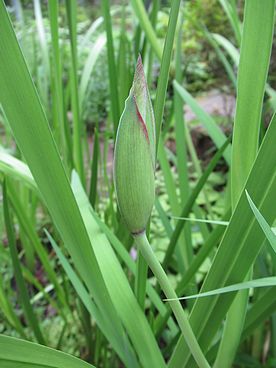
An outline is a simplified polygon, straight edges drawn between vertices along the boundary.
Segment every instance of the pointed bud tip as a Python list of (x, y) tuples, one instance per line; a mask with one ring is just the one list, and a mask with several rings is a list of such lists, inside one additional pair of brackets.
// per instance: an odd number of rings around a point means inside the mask
[(146, 87), (146, 79), (144, 71), (144, 69), (142, 61), (141, 55), (139, 54), (136, 65), (134, 77), (133, 83), (133, 87), (136, 83), (136, 85), (140, 85), (144, 90)]
[(142, 58), (140, 53), (139, 52), (136, 65), (136, 69), (138, 67), (142, 67), (143, 68)]

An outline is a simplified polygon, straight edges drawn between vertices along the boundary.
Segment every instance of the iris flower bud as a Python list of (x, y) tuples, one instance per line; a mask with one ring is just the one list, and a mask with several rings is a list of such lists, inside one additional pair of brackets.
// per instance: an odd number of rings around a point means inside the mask
[(120, 120), (116, 138), (114, 160), (114, 173), (115, 187), (119, 208), (122, 216), (128, 228), (133, 235), (142, 233), (145, 229), (153, 207), (155, 192), (154, 182), (155, 168), (155, 123), (153, 111), (149, 93), (143, 68), (141, 57), (139, 56), (136, 67), (133, 83), (128, 97), (125, 102), (125, 107)]

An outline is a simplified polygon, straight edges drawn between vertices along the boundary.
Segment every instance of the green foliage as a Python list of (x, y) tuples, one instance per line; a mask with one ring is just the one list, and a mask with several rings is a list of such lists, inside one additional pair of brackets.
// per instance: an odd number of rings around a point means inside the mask
[[(262, 0), (162, 1), (100, 2), (41, 2), (12, 1), (13, 7), (8, 7), (0, 0), (0, 182), (2, 186), (0, 225), (0, 365), (4, 367), (123, 367), (247, 367), (274, 366), (276, 330), (275, 274), (276, 268), (275, 243), (275, 161), (276, 119), (274, 114), (276, 93), (273, 88), (274, 53), (269, 54), (274, 41), (274, 0), (269, 0), (264, 10)], [(235, 118), (221, 106), (213, 106), (214, 114), (209, 112), (195, 93), (204, 93), (214, 89), (232, 94), (237, 106)], [(74, 358), (58, 350), (81, 358)]]

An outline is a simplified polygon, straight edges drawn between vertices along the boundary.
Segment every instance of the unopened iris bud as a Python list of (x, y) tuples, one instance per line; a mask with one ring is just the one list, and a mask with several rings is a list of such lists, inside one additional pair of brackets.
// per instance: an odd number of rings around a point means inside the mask
[(155, 169), (155, 123), (152, 106), (141, 59), (139, 56), (137, 63), (133, 84), (128, 97), (125, 103), (125, 107), (121, 117), (117, 133), (115, 146), (114, 169), (115, 188), (119, 207), (121, 214), (128, 228), (133, 235), (141, 233), (144, 231), (151, 213), (154, 201), (155, 191), (154, 181)]

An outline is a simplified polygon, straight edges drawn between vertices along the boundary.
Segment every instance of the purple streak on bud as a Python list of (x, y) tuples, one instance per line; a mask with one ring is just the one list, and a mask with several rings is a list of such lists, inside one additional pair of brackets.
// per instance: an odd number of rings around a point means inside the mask
[(140, 123), (141, 123), (142, 129), (145, 136), (149, 144), (149, 138), (147, 128), (145, 123), (140, 113), (136, 100), (135, 96), (133, 96), (133, 100), (135, 105), (136, 110), (136, 114)]

